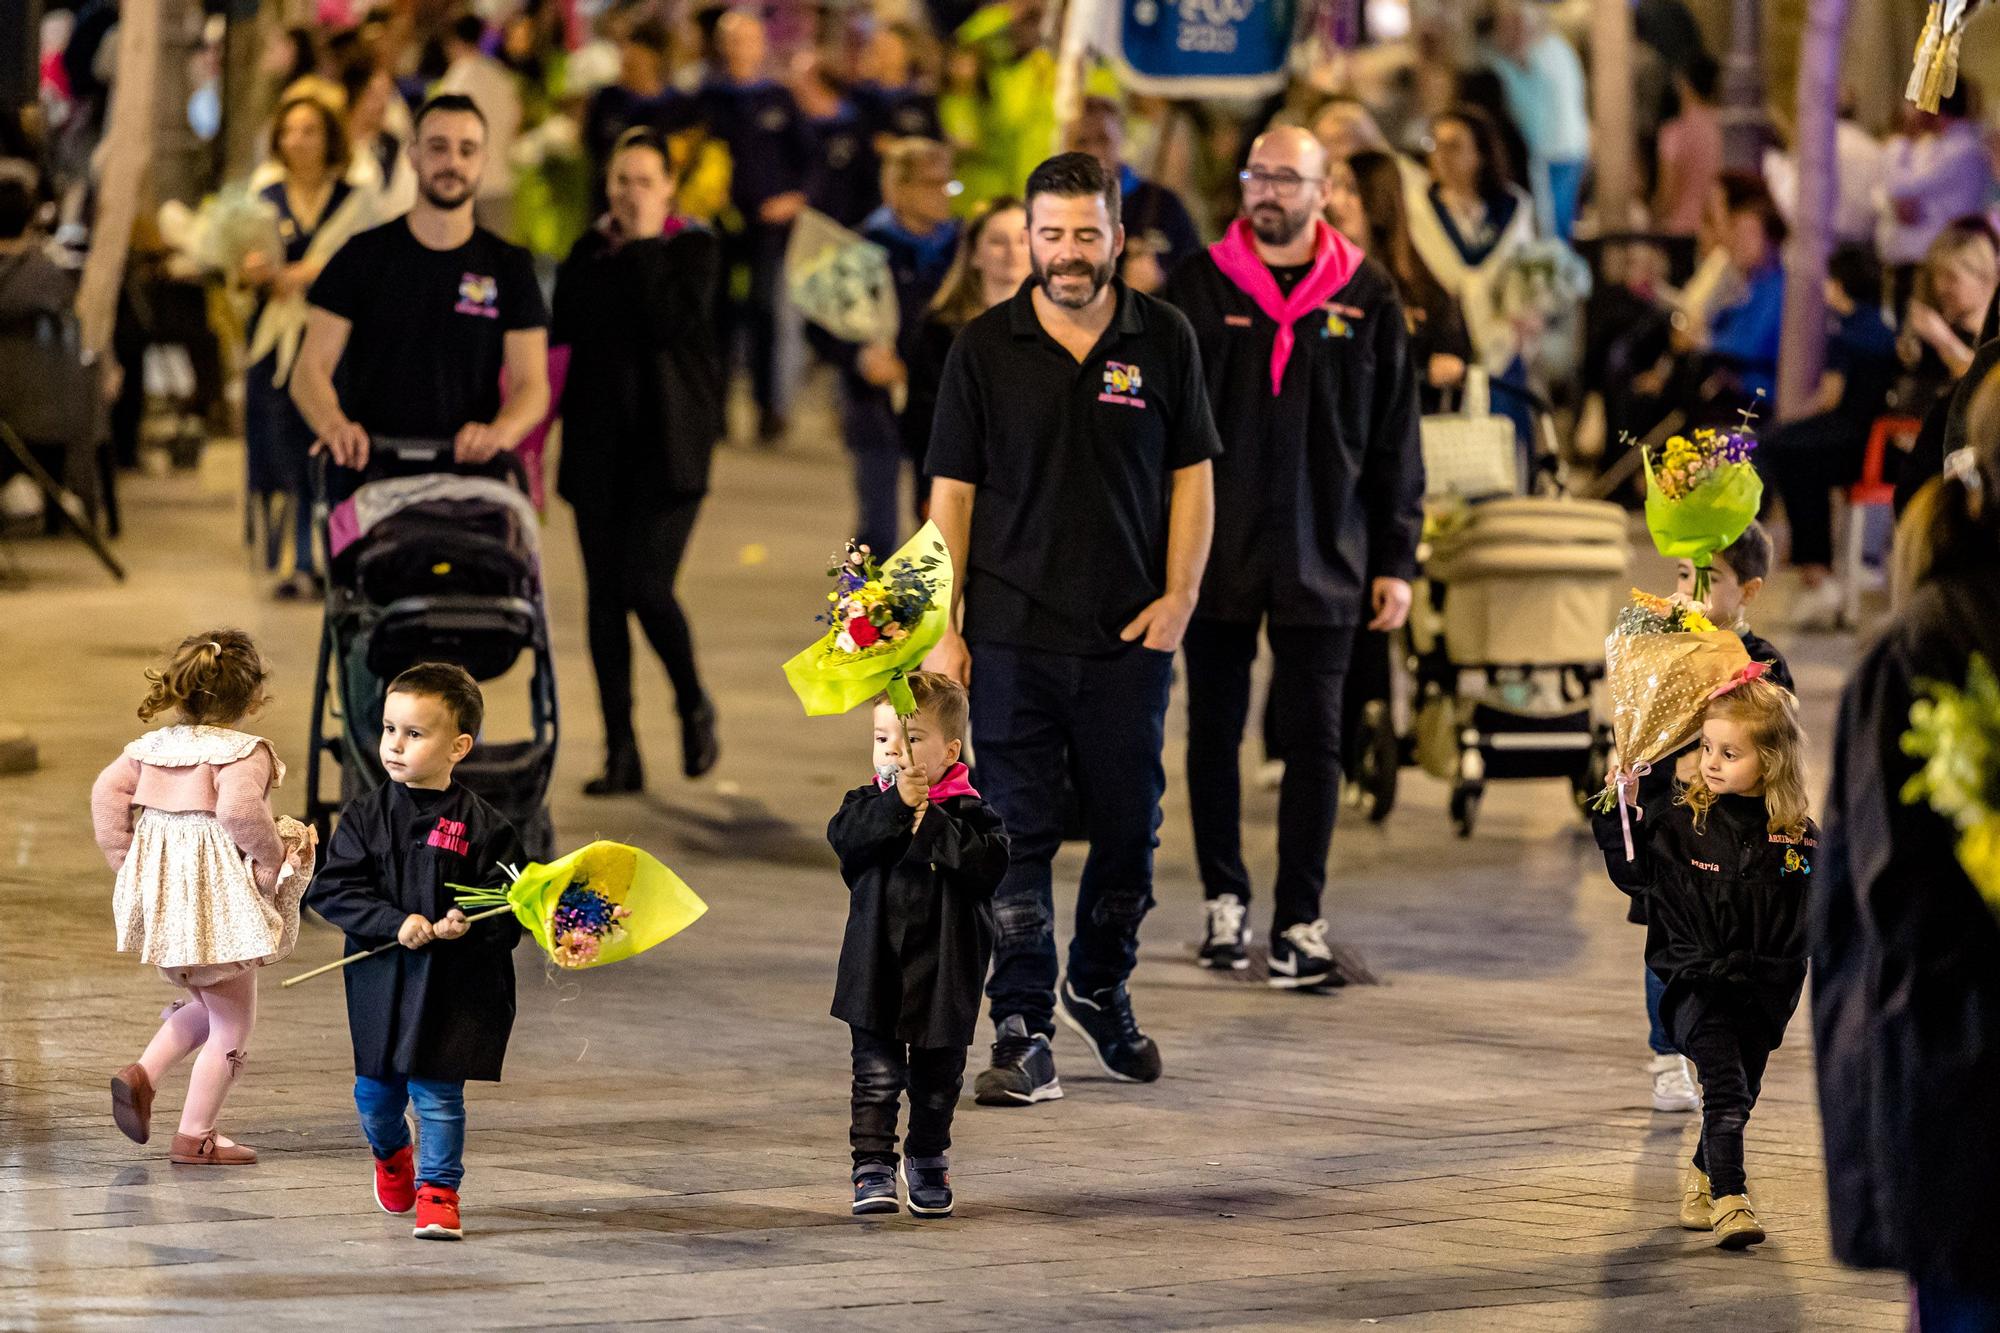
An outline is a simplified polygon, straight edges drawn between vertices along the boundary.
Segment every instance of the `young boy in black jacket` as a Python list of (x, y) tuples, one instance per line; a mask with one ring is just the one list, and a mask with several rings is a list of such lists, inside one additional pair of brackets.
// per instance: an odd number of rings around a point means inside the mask
[(949, 677), (924, 671), (909, 678), (918, 711), (904, 722), (884, 697), (874, 707), (874, 778), (848, 794), (827, 830), (851, 896), (832, 1014), (852, 1027), (853, 1213), (895, 1213), (898, 1100), (907, 1088), (911, 1105), (904, 1164), (910, 1212), (921, 1217), (948, 1217), (954, 1208), (947, 1159), (952, 1119), (993, 948), (992, 893), (1008, 868), (1008, 842), (1000, 820), (969, 784), (962, 755), (968, 710), (966, 691)]
[[(1768, 665), (1767, 680), (1790, 692), (1794, 682), (1782, 652), (1749, 629), (1747, 610), (1763, 589), (1772, 561), (1772, 545), (1766, 530), (1754, 519), (1740, 537), (1713, 558), (1708, 602), (1708, 617), (1719, 627), (1735, 630), (1752, 661)], [(1660, 1014), (1663, 983), (1650, 969), (1645, 973), (1645, 992), (1649, 1023), (1651, 1097), (1654, 1110), (1665, 1112), (1694, 1112), (1701, 1106), (1684, 1053), (1677, 1052)], [(1660, 821), (1673, 804), (1678, 783), (1692, 782), (1699, 743), (1695, 742), (1639, 780), (1636, 797), (1635, 829), (1647, 820)], [(1596, 821), (1595, 830), (1602, 852), (1624, 858), (1622, 827), (1615, 821)], [(1692, 561), (1678, 560), (1676, 594), (1692, 598), (1696, 583)], [(1628, 902), (1628, 921), (1643, 925), (1647, 922), (1645, 896), (1636, 894)]]
[[(403, 671), (388, 687), (379, 752), (390, 781), (346, 806), (305, 902), (347, 935), (346, 953), (359, 955), (391, 942), (403, 945), (351, 964), (343, 970), (356, 1075), (355, 1102), (374, 1157), (376, 1202), (391, 1215), (416, 1210), (415, 1237), (456, 1241), (462, 1237), (458, 1192), (465, 1132), (464, 1082), (499, 1079), (515, 1012), (514, 948), (523, 932), (512, 914), (470, 924), (451, 886), (494, 887), (508, 882), (501, 866), (521, 867), (527, 860), (512, 824), (451, 777), (471, 748), (483, 718), (483, 697), (473, 677), (456, 665), (428, 663)], [(420, 1129), (416, 1158), (404, 1114), (413, 1104)]]

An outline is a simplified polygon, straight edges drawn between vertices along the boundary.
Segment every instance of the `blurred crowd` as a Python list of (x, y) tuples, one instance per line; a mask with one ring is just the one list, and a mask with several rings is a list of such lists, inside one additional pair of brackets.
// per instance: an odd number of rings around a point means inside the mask
[[(415, 187), (406, 147), (414, 105), (438, 90), (468, 93), (486, 116), (490, 145), (475, 207), (480, 224), (534, 253), (544, 282), (605, 212), (605, 167), (622, 133), (644, 126), (668, 146), (676, 217), (712, 229), (722, 242), (721, 331), (755, 405), (741, 434), (768, 447), (787, 438), (796, 388), (816, 360), (833, 363), (863, 531), (886, 542), (924, 502), (903, 492), (928, 430), (927, 400), (952, 329), (1026, 277), (1014, 197), (1032, 166), (1058, 146), (1097, 155), (1122, 176), (1126, 281), (1148, 291), (1236, 215), (1242, 161), (1255, 134), (1274, 122), (1307, 126), (1335, 158), (1331, 222), (1391, 270), (1406, 307), (1427, 412), (1491, 408), (1533, 432), (1535, 415), (1553, 413), (1572, 459), (1609, 466), (1632, 438), (1754, 411), (1814, 616), (1833, 612), (1830, 494), (1858, 478), (1877, 421), (1930, 415), (1989, 336), (2000, 249), (1992, 222), (1994, 142), (1968, 88), (1879, 138), (1842, 109), (1827, 370), (1809, 409), (1778, 426), (1773, 399), (1796, 168), (1782, 115), (1748, 162), (1721, 99), (1722, 61), (1681, 0), (1643, 0), (1635, 8), (1634, 114), (1642, 189), (1629, 217), (1602, 217), (1592, 165), (1584, 4), (1504, 0), (1464, 7), (1361, 6), (1374, 29), (1307, 24), (1289, 85), (1271, 97), (1175, 102), (1126, 90), (1110, 65), (1091, 66), (1063, 124), (1057, 21), (1046, 0), (941, 0), (717, 7), (686, 0), (483, 0), (473, 8), (319, 0), (313, 24), (273, 31), (253, 97), (225, 87), (223, 21), (208, 19), (187, 69), (189, 132), (219, 144), (226, 110), (265, 125), (259, 163), (203, 183), (207, 200), (149, 197), (136, 233), (109, 389), (109, 458), (136, 462), (150, 390), (175, 389), (188, 416), (212, 432), (242, 424), (250, 441), (250, 527), (287, 583), (307, 592), (312, 573), (298, 477), (279, 393), (310, 281), (345, 236), (408, 209)], [(47, 15), (38, 104), (0, 117), (0, 255), (70, 269), (89, 236), (107, 107), (116, 90), (118, 0), (88, 0)], [(807, 332), (785, 294), (786, 247), (808, 209), (888, 251), (903, 323), (893, 345), (849, 346)], [(18, 327), (27, 305), (61, 303), (58, 273), (0, 282), (0, 319)], [(242, 240), (258, 208), (278, 221), (280, 247)], [(34, 384), (0, 382), (0, 419), (20, 415)], [(1936, 470), (1919, 446), (1909, 469), (1918, 481)], [(240, 404), (230, 390), (232, 364), (247, 376)]]

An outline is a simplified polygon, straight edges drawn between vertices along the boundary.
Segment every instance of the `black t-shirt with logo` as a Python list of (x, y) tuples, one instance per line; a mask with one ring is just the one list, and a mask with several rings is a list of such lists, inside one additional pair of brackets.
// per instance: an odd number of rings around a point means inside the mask
[(966, 579), (964, 635), (968, 638), (1080, 656), (1121, 650), (1120, 630), (1165, 590), (1172, 473), (1221, 454), (1193, 329), (1178, 309), (1116, 283), (1118, 309), (1097, 344), (1081, 364), (1043, 329), (1034, 308), (1032, 279), (1013, 298), (971, 321), (953, 344), (942, 380), (927, 461), (929, 474), (977, 485)]
[(490, 423), (499, 411), (505, 335), (510, 331), (545, 327), (549, 319), (529, 252), (479, 228), (462, 247), (435, 251), (419, 242), (402, 217), (353, 237), (337, 251), (310, 289), (308, 302), (350, 321), (351, 330), (335, 377), (343, 412), (372, 435), (449, 440), (468, 422)]

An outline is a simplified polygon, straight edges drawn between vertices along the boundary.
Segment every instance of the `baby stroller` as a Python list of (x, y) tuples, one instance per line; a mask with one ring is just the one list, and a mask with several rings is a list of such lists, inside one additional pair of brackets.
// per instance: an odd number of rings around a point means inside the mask
[[(1400, 766), (1414, 761), (1451, 786), (1449, 815), (1459, 837), (1470, 837), (1487, 781), (1511, 778), (1567, 778), (1580, 803), (1603, 787), (1612, 742), (1610, 728), (1592, 709), (1592, 686), (1603, 674), (1603, 644), (1626, 586), (1626, 517), (1617, 505), (1560, 496), (1488, 495), (1471, 501), (1459, 490), (1457, 508), (1443, 507), (1424, 550), (1404, 647), (1396, 654), (1407, 668), (1409, 730), (1398, 731), (1393, 688), (1351, 706), (1347, 752), (1352, 794), (1369, 818), (1380, 822), (1393, 804)], [(1433, 481), (1487, 474), (1496, 489), (1510, 474), (1509, 467), (1432, 467)], [(1540, 436), (1551, 434), (1546, 405), (1534, 401)], [(1514, 448), (1508, 433), (1495, 433), (1494, 452)], [(1546, 460), (1529, 460), (1529, 471), (1547, 477)]]
[[(542, 860), (553, 853), (554, 834), (547, 801), (557, 742), (557, 703), (553, 658), (540, 581), (538, 524), (520, 462), (505, 453), (483, 468), (452, 469), (450, 442), (375, 439), (362, 485), (328, 514), (325, 466), (314, 477), (316, 507), (326, 518), (328, 585), (316, 670), (306, 785), (307, 819), (325, 833), (338, 806), (387, 780), (377, 753), (387, 682), (421, 660), (457, 663), (482, 683), (504, 675), (526, 651), (534, 658), (529, 690), (531, 733), (525, 740), (494, 741), (481, 737), (455, 775), (515, 824), (529, 855)], [(340, 767), (337, 796), (322, 787), (322, 756), (331, 756)]]

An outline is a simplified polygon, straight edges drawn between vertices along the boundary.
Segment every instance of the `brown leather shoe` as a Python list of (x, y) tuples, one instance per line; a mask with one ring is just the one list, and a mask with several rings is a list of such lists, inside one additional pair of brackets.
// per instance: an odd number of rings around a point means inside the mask
[(150, 1138), (150, 1115), (155, 1091), (144, 1066), (131, 1064), (117, 1072), (111, 1080), (112, 1113), (119, 1130), (136, 1143), (145, 1144)]
[(248, 1165), (257, 1162), (257, 1154), (254, 1149), (238, 1144), (220, 1142), (213, 1131), (206, 1135), (199, 1137), (175, 1133), (169, 1159), (175, 1164), (208, 1166), (213, 1165)]

